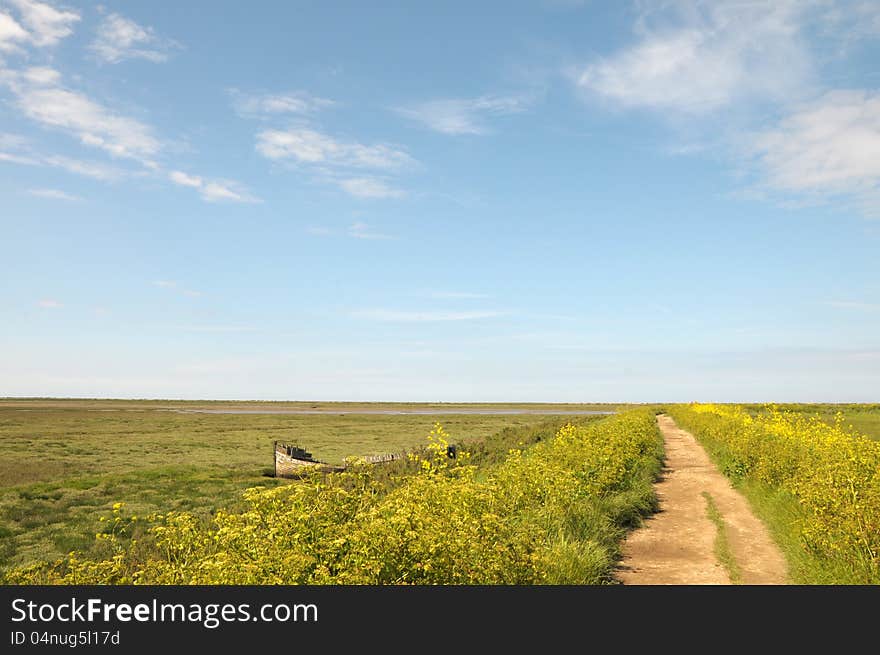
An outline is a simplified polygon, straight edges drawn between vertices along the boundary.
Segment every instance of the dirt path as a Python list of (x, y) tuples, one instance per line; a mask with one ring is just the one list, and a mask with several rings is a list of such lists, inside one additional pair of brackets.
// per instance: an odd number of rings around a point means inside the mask
[(783, 584), (787, 582), (786, 563), (781, 553), (770, 537), (765, 526), (754, 516), (745, 499), (716, 468), (702, 447), (691, 434), (679, 428), (669, 416), (660, 415), (657, 420), (665, 442), (666, 464), (663, 477), (656, 487), (661, 510), (646, 521), (643, 527), (630, 534), (623, 547), (623, 558), (616, 578), (626, 584), (732, 584), (728, 569), (721, 563), (716, 553), (717, 526), (708, 516), (705, 492), (710, 495), (721, 515), (729, 553), (739, 569), (738, 582), (746, 584)]

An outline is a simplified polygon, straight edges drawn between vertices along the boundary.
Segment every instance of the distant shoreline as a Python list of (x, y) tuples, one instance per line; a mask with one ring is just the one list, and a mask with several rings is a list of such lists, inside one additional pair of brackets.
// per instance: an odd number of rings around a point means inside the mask
[(301, 415), (425, 415), (431, 416), (450, 415), (603, 415), (616, 414), (614, 410), (566, 410), (549, 408), (545, 409), (492, 409), (475, 407), (471, 409), (371, 409), (334, 410), (306, 409), (165, 409), (159, 410), (186, 414), (268, 414)]
[(148, 400), (104, 399), (42, 398), (0, 398), (0, 409), (37, 410), (45, 409), (111, 411), (169, 411), (182, 413), (229, 414), (293, 414), (434, 415), (446, 414), (521, 415), (535, 414), (558, 415), (577, 415), (612, 414), (625, 407), (634, 406), (626, 403), (528, 403), (506, 402), (495, 403), (342, 401), (237, 401), (215, 400)]

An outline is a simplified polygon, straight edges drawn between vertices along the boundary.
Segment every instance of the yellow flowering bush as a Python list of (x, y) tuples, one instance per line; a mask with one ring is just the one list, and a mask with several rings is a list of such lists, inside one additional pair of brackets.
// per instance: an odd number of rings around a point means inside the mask
[(783, 411), (771, 405), (754, 417), (738, 406), (695, 404), (670, 408), (670, 414), (684, 427), (691, 430), (719, 456), (725, 472), (734, 479), (750, 480), (790, 494), (799, 506), (797, 529), (803, 548), (815, 555), (841, 564), (853, 573), (853, 581), (863, 583), (880, 583), (880, 442), (873, 441), (846, 427), (841, 414), (832, 426), (817, 417)]
[(156, 518), (149, 548), (124, 546), (111, 535), (117, 549), (104, 561), (83, 561), (74, 554), (59, 562), (28, 567), (7, 574), (7, 583), (261, 584), (467, 584), (608, 583), (622, 534), (656, 506), (652, 483), (660, 469), (662, 443), (652, 412), (633, 411), (583, 426), (565, 426), (553, 437), (528, 448), (511, 450), (503, 463), (481, 468), (472, 464), (468, 453), (458, 449), (451, 458), (449, 435), (437, 424), (412, 470), (391, 486), (376, 481), (368, 464), (338, 474), (313, 476), (293, 484), (271, 489), (257, 487), (244, 492), (245, 511), (217, 512), (208, 526), (186, 513), (171, 513)]

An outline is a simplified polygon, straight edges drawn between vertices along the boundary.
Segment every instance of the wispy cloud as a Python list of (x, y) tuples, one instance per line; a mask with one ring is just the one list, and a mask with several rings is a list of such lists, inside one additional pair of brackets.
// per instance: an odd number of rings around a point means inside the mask
[(260, 202), (260, 199), (252, 195), (239, 184), (229, 180), (208, 180), (196, 175), (174, 170), (169, 172), (168, 176), (171, 182), (179, 186), (192, 188), (197, 190), (204, 200), (211, 202), (221, 202), (226, 201), (230, 202), (249, 203)]
[(201, 197), (210, 202), (226, 201), (250, 203), (260, 202), (260, 200), (237, 187), (237, 183), (230, 181), (215, 181), (211, 182), (206, 182), (200, 190)]
[(336, 180), (336, 183), (347, 193), (358, 198), (371, 199), (399, 198), (406, 194), (401, 190), (390, 186), (381, 178), (373, 177), (356, 177)]
[(43, 66), (34, 66), (24, 69), (21, 74), (21, 78), (35, 85), (52, 85), (60, 83), (61, 79), (61, 73), (51, 67)]
[[(880, 215), (880, 95), (876, 91), (820, 89), (818, 73), (820, 58), (831, 56), (818, 50), (815, 35), (821, 33), (823, 47), (849, 43), (856, 30), (862, 39), (880, 13), (872, 4), (786, 1), (764, 3), (723, 0), (712, 2), (674, 1), (641, 5), (635, 28), (637, 39), (633, 45), (571, 72), (577, 89), (626, 108), (643, 108), (687, 126), (686, 145), (666, 151), (676, 156), (720, 151), (737, 165), (749, 188), (739, 191), (739, 196), (771, 200), (791, 209), (830, 200), (847, 201), (863, 213)], [(697, 145), (706, 139), (691, 134), (694, 116), (715, 135), (710, 146)], [(724, 123), (713, 121), (726, 111)], [(767, 120), (768, 112), (780, 118)], [(747, 127), (760, 121), (761, 128)]]
[(43, 198), (67, 201), (81, 201), (82, 197), (57, 189), (47, 188), (34, 188), (27, 191), (28, 195)]
[(47, 154), (36, 151), (25, 138), (8, 134), (0, 134), (0, 161), (21, 165), (36, 166), (44, 166), (58, 168), (74, 174), (104, 181), (118, 180), (130, 173), (122, 169), (99, 162), (72, 158), (64, 156)]
[(334, 184), (351, 196), (366, 199), (379, 199), (398, 198), (404, 195), (403, 191), (390, 185), (385, 178), (374, 174), (364, 175), (362, 171), (378, 171), (386, 176), (413, 166), (417, 163), (406, 151), (395, 145), (384, 143), (365, 144), (354, 141), (341, 140), (330, 135), (307, 127), (296, 127), (285, 130), (269, 129), (260, 131), (257, 135), (256, 150), (270, 160), (289, 162), (311, 171), (320, 179)]
[(80, 15), (74, 11), (57, 9), (51, 5), (33, 0), (7, 0), (7, 2), (18, 10), (21, 21), (28, 30), (28, 40), (38, 47), (53, 46), (73, 32), (73, 25), (80, 20)]
[(37, 304), (40, 308), (49, 309), (55, 309), (63, 307), (62, 303), (56, 300), (52, 299), (42, 299), (37, 302)]
[[(100, 162), (73, 158), (65, 156), (40, 153), (27, 146), (17, 146), (0, 150), (0, 162), (32, 166), (44, 166), (58, 168), (74, 174), (106, 182), (119, 180), (126, 177), (134, 177), (142, 174)], [(203, 199), (209, 202), (223, 202), (254, 203), (262, 201), (248, 191), (238, 182), (222, 179), (208, 179), (178, 171), (168, 171), (168, 178), (172, 183), (197, 190)], [(5, 145), (0, 139), (0, 149)], [(158, 168), (152, 173), (161, 173)]]
[(313, 125), (312, 116), (319, 111), (335, 105), (335, 101), (319, 97), (302, 90), (274, 93), (248, 93), (232, 88), (233, 106), (238, 114), (246, 118), (272, 119), (295, 116), (298, 122), (290, 127), (261, 129), (255, 135), (255, 149), (259, 154), (270, 160), (287, 164), (308, 172), (319, 182), (333, 185), (353, 197), (364, 199), (386, 199), (402, 197), (405, 193), (388, 181), (389, 176), (414, 167), (417, 163), (402, 146), (381, 142), (367, 143), (331, 134)]
[(175, 328), (188, 332), (201, 333), (249, 333), (258, 331), (257, 327), (245, 325), (228, 325), (218, 324), (216, 325), (189, 325), (175, 326)]
[(47, 165), (60, 168), (74, 174), (104, 181), (110, 181), (115, 180), (130, 174), (129, 172), (122, 169), (99, 162), (72, 158), (58, 155), (50, 155), (43, 157), (41, 161)]
[(435, 131), (448, 135), (484, 134), (489, 131), (487, 121), (496, 116), (520, 113), (527, 109), (529, 102), (526, 98), (514, 96), (495, 96), (487, 95), (475, 98), (465, 99), (458, 98), (450, 99), (437, 99), (396, 108), (396, 112), (405, 117), (420, 123)]
[(308, 128), (292, 128), (288, 130), (263, 130), (257, 134), (257, 151), (265, 157), (275, 160), (289, 160), (305, 164), (318, 164), (342, 168), (356, 168), (394, 170), (414, 164), (414, 160), (403, 149), (387, 144), (375, 144), (367, 145), (353, 141), (343, 141), (321, 132)]
[(32, 67), (21, 72), (7, 75), (7, 84), (15, 96), (15, 103), (26, 117), (46, 127), (58, 129), (75, 137), (84, 145), (101, 149), (115, 157), (133, 159), (148, 167), (156, 167), (153, 158), (162, 147), (150, 126), (140, 121), (117, 113), (81, 93), (62, 87), (60, 73), (54, 69), (43, 67)]
[(840, 38), (843, 53), (855, 44), (864, 39), (873, 39), (880, 35), (880, 13), (875, 2), (871, 0), (845, 0), (836, 2), (832, 1), (817, 3), (819, 10), (819, 18), (818, 23), (822, 33)]
[(880, 311), (880, 303), (874, 303), (858, 301), (829, 301), (824, 304), (829, 306), (841, 309), (863, 311)]
[(386, 240), (395, 238), (390, 235), (374, 231), (368, 224), (361, 222), (356, 222), (349, 225), (345, 230), (336, 230), (323, 226), (311, 226), (305, 229), (308, 233), (314, 236), (327, 237), (344, 237), (366, 240)]
[(347, 233), (349, 237), (368, 240), (384, 240), (391, 239), (392, 236), (376, 232), (368, 225), (362, 222), (356, 222), (349, 226)]
[[(763, 176), (762, 185), (776, 190), (814, 195), (848, 194), (867, 203), (880, 199), (877, 195), (880, 184), (880, 94), (863, 91), (834, 91), (826, 94), (815, 101), (798, 107), (771, 129), (752, 135), (750, 149)], [(880, 209), (879, 202), (874, 209)]]
[(160, 279), (152, 282), (154, 286), (172, 291), (188, 297), (202, 297), (202, 292), (182, 287), (181, 287), (177, 281)]
[(28, 40), (29, 34), (13, 17), (3, 12), (0, 12), (0, 52), (12, 52), (19, 49), (20, 44)]
[(0, 151), (0, 162), (4, 162), (23, 165), (36, 165), (40, 162), (30, 157), (24, 155)]
[(238, 89), (231, 89), (230, 93), (232, 97), (233, 106), (237, 113), (248, 118), (265, 118), (291, 114), (298, 115), (304, 115), (313, 114), (321, 109), (336, 105), (334, 101), (316, 96), (304, 91), (293, 91), (282, 93), (247, 93)]
[(165, 177), (174, 184), (193, 188), (208, 202), (228, 202), (249, 203), (260, 201), (236, 181), (224, 179), (208, 179), (174, 170), (165, 172), (161, 161), (167, 158), (166, 147), (149, 124), (119, 113), (78, 91), (70, 89), (63, 84), (61, 73), (52, 67), (31, 67), (20, 70), (0, 69), (0, 82), (9, 88), (13, 96), (13, 103), (24, 116), (44, 127), (61, 131), (75, 138), (84, 146), (96, 148), (116, 159), (123, 159), (141, 165), (139, 171), (126, 171), (103, 163), (86, 161), (61, 155), (39, 153), (30, 147), (25, 140), (10, 138), (15, 135), (0, 135), (0, 161), (22, 165), (57, 167), (76, 174), (107, 181), (134, 176)]
[(102, 21), (97, 30), (97, 35), (89, 47), (102, 61), (115, 64), (127, 59), (141, 59), (157, 63), (166, 62), (172, 50), (180, 46), (174, 42), (158, 36), (151, 27), (145, 27), (128, 18), (116, 13), (109, 13)]
[(429, 297), (440, 299), (485, 299), (489, 297), (487, 294), (480, 293), (464, 292), (442, 291), (435, 291), (428, 294)]
[(638, 27), (640, 39), (632, 46), (571, 73), (577, 88), (625, 106), (677, 111), (689, 114), (704, 114), (724, 107), (741, 98), (786, 98), (806, 82), (811, 73), (811, 61), (800, 33), (808, 3), (785, 0), (780, 2), (741, 2), (737, 0), (720, 0), (711, 4), (676, 1), (646, 6), (652, 8), (640, 16)]
[(380, 309), (353, 311), (352, 316), (356, 318), (376, 321), (391, 322), (433, 322), (466, 321), (494, 318), (504, 315), (496, 311), (403, 311)]
[(0, 149), (22, 150), (27, 148), (29, 144), (28, 139), (22, 135), (13, 133), (4, 132), (0, 132)]
[(169, 176), (172, 182), (180, 186), (185, 186), (197, 189), (201, 188), (204, 183), (201, 177), (188, 174), (181, 171), (170, 171)]

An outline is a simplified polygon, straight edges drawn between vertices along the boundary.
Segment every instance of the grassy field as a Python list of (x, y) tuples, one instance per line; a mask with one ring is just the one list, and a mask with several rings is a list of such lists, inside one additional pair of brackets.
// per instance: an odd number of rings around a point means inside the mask
[[(795, 407), (798, 411), (808, 413), (816, 413), (824, 420), (830, 424), (834, 423), (837, 412), (841, 412), (844, 417), (844, 423), (860, 433), (876, 440), (880, 440), (880, 405), (846, 405), (842, 406), (826, 405)], [(792, 406), (784, 406), (789, 410)]]
[[(455, 459), (446, 455), (451, 436), (438, 426), (416, 458), (394, 463), (406, 466), (406, 474), (390, 477), (386, 467), (354, 467), (344, 472), (313, 476), (276, 488), (249, 489), (239, 509), (218, 511), (209, 523), (187, 513), (164, 516), (149, 531), (123, 507), (117, 505), (104, 525), (103, 553), (79, 554), (7, 573), (3, 580), (15, 584), (512, 584), (611, 584), (623, 534), (657, 507), (652, 483), (661, 470), (662, 441), (652, 410), (640, 409), (612, 416), (559, 419), (553, 429), (546, 420), (537, 426), (505, 429), (491, 438), (486, 450), (474, 457), (467, 445)], [(136, 542), (128, 537), (140, 527), (141, 535)], [(503, 459), (484, 456), (504, 452)]]
[(549, 414), (586, 411), (614, 411), (632, 405), (625, 403), (448, 403), (372, 402), (288, 401), (171, 400), (135, 400), (40, 398), (0, 398), (0, 409), (62, 409), (131, 410), (165, 409), (190, 410), (205, 409), (209, 410), (284, 411), (319, 411), (339, 413), (366, 412), (411, 411), (429, 412), (435, 414), (460, 411), (471, 413), (486, 411), (522, 410), (543, 412)]
[[(0, 401), (0, 570), (38, 560), (53, 560), (73, 550), (92, 552), (100, 517), (109, 514), (115, 502), (125, 502), (127, 513), (145, 517), (153, 512), (188, 511), (205, 518), (218, 508), (236, 508), (246, 487), (291, 484), (271, 477), (273, 459), (272, 440), (302, 444), (321, 460), (337, 464), (347, 456), (397, 452), (422, 446), (437, 420), (442, 423), (455, 442), (470, 442), (477, 462), (499, 463), (520, 437), (529, 443), (549, 437), (568, 415), (585, 424), (595, 418), (575, 414), (588, 411), (607, 412), (626, 408), (622, 405), (585, 404), (581, 405), (354, 403), (282, 403), (14, 399)], [(838, 411), (844, 414), (844, 423), (875, 439), (880, 439), (880, 405), (785, 405), (785, 409), (820, 417), (832, 424)], [(755, 405), (748, 408), (755, 413), (764, 406)], [(507, 415), (490, 412), (521, 411)]]
[[(880, 440), (880, 404), (780, 404), (779, 408), (807, 415), (817, 415), (827, 423), (834, 424), (838, 412), (843, 414), (845, 424), (852, 427), (855, 431), (876, 440)], [(762, 411), (763, 405), (745, 405), (753, 413)]]
[[(301, 444), (323, 461), (340, 462), (347, 456), (395, 452), (423, 445), (435, 422), (440, 421), (456, 441), (492, 443), (505, 428), (535, 426), (547, 421), (548, 415), (443, 414), (442, 411), (526, 409), (556, 414), (567, 411), (607, 411), (615, 406), (449, 405), (305, 403), (253, 403), (154, 401), (85, 401), (41, 400), (0, 400), (0, 568), (60, 556), (72, 550), (90, 550), (100, 517), (107, 514), (114, 502), (125, 502), (129, 511), (142, 516), (158, 511), (190, 511), (206, 515), (217, 508), (233, 506), (244, 488), (287, 484), (271, 477), (274, 439)], [(328, 414), (227, 414), (169, 411), (200, 409), (223, 410), (310, 410), (336, 412)], [(353, 414), (362, 411), (431, 411), (437, 414)]]

